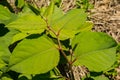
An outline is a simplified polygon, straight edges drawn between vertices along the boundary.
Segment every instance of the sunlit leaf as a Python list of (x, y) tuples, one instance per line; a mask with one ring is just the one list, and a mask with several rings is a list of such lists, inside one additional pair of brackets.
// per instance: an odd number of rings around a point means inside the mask
[(116, 60), (116, 48), (117, 44), (116, 41), (106, 34), (105, 33), (97, 32), (85, 32), (78, 34), (73, 40), (73, 41), (72, 45), (75, 50), (74, 51), (74, 55), (76, 56), (77, 60), (74, 64), (77, 65), (84, 65), (90, 69), (88, 70), (95, 71), (101, 71), (106, 70), (112, 66)]
[(108, 80), (110, 79), (104, 76), (97, 76), (95, 77), (91, 77), (95, 80)]
[(6, 66), (6, 64), (1, 58), (1, 51), (0, 53), (0, 69)]
[(22, 39), (30, 35), (26, 34), (27, 33), (19, 33), (17, 34), (14, 36), (13, 35), (12, 43), (13, 43)]
[(25, 2), (24, 0), (16, 0), (18, 4), (17, 3), (17, 7), (22, 8), (24, 6)]
[[(53, 22), (51, 20), (51, 24), (52, 22), (51, 27), (56, 31), (57, 34), (59, 31), (59, 35), (60, 39), (65, 40), (63, 39), (73, 38), (75, 34), (76, 33), (77, 33), (78, 28), (81, 27), (82, 24), (85, 24), (87, 15), (85, 14), (84, 10), (80, 9), (75, 9), (71, 10), (61, 17), (57, 19), (55, 19), (57, 20)], [(52, 32), (51, 35), (55, 37)]]
[(54, 0), (52, 0), (50, 4), (47, 8), (43, 15), (44, 17), (48, 18), (48, 16), (52, 14), (54, 10), (55, 5), (54, 4)]
[(56, 47), (55, 48), (55, 44), (54, 44), (48, 39), (44, 36), (41, 36), (41, 37), (34, 39), (25, 39), (17, 45), (17, 46), (14, 50), (12, 54), (10, 59), (10, 63), (9, 65), (11, 70), (22, 73), (31, 74), (45, 73), (47, 72), (56, 66), (57, 66), (59, 59), (59, 53)]
[(2, 80), (14, 80), (12, 78), (5, 76), (0, 79)]
[(10, 22), (14, 21), (17, 17), (17, 16), (9, 11), (7, 7), (0, 5), (0, 23), (7, 24)]
[(31, 33), (41, 33), (45, 30), (46, 26), (46, 24), (44, 20), (39, 16), (37, 16), (33, 14), (27, 14), (21, 17), (15, 21), (7, 25), (6, 26), (6, 27), (11, 28), (17, 29), (18, 30), (22, 32)]
[(5, 36), (0, 37), (0, 56), (2, 60), (8, 63), (9, 62), (9, 58), (11, 54), (8, 48), (12, 41), (12, 37), (19, 32), (15, 30), (11, 30), (4, 35)]

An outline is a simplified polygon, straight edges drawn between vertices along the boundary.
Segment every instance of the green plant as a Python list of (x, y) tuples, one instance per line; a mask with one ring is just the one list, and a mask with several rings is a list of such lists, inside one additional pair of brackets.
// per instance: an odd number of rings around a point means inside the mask
[[(101, 75), (106, 72), (109, 71), (116, 61), (116, 52), (117, 44), (115, 40), (111, 37), (104, 33), (100, 32), (92, 32), (91, 29), (93, 25), (93, 23), (89, 21), (87, 21), (87, 14), (86, 14), (84, 9), (73, 9), (66, 13), (65, 13), (59, 9), (59, 8), (54, 5), (54, 1), (51, 1), (50, 5), (48, 7), (39, 9), (35, 8), (33, 5), (27, 4), (27, 3), (23, 1), (24, 2), (18, 2), (18, 7), (22, 7), (22, 11), (16, 14), (9, 11), (9, 9), (4, 6), (0, 5), (0, 78), (3, 80), (30, 80), (41, 80), (39, 79), (46, 80), (63, 80), (67, 79), (74, 80), (73, 72), (72, 67), (74, 65), (78, 66), (79, 65), (83, 65), (87, 67), (91, 73), (93, 72), (100, 73), (100, 75), (93, 75), (95, 74), (90, 75), (90, 77), (97, 80), (101, 78), (105, 80), (107, 80), (107, 77)], [(68, 64), (68, 68), (70, 77), (61, 74), (61, 72), (58, 68), (60, 64)], [(22, 3), (22, 5), (19, 4)]]
[(92, 9), (94, 7), (90, 2), (89, 0), (76, 0), (77, 9), (78, 8), (82, 8), (86, 10)]

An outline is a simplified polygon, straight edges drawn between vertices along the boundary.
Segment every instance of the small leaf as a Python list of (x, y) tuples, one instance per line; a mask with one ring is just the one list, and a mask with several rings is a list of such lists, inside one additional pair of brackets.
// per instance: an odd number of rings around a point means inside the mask
[(41, 37), (34, 39), (25, 39), (18, 44), (14, 50), (11, 56), (10, 61), (10, 65), (9, 63), (10, 69), (11, 70), (22, 73), (31, 74), (39, 74), (48, 72), (50, 70), (56, 66), (57, 66), (59, 59), (59, 51), (56, 49), (55, 44), (52, 43), (49, 39), (44, 36), (41, 36)]
[(0, 72), (0, 76), (2, 76), (3, 72), (1, 70)]
[(25, 2), (24, 0), (15, 0), (18, 2), (17, 6), (18, 8), (22, 8), (24, 6)]
[(20, 79), (17, 80), (28, 80), (32, 79), (32, 78), (31, 74), (21, 74), (17, 77)]
[(14, 21), (17, 17), (17, 16), (9, 11), (7, 7), (0, 5), (0, 23), (7, 24), (10, 22)]
[(0, 14), (0, 20), (6, 20), (10, 19), (11, 15), (10, 11), (7, 9), (8, 8), (1, 5), (0, 6), (0, 11), (1, 9)]
[(39, 15), (40, 13), (38, 10), (34, 9), (35, 11), (32, 10), (30, 5), (29, 4), (25, 4), (21, 12), (18, 13), (19, 16), (24, 16), (22, 15), (30, 14)]
[(13, 37), (12, 43), (10, 44), (14, 44), (13, 43), (22, 39), (30, 35), (26, 34), (27, 33), (19, 33), (14, 36)]
[(52, 14), (54, 10), (55, 5), (54, 4), (54, 0), (52, 0), (50, 4), (46, 10), (43, 15), (44, 17), (48, 18), (48, 16)]
[(4, 36), (0, 37), (0, 45), (4, 46), (8, 46), (7, 47), (11, 44), (13, 36), (14, 36), (18, 33), (20, 32), (18, 31), (13, 29), (9, 29), (9, 33), (8, 31)]
[(93, 26), (93, 22), (89, 21), (86, 21), (86, 22), (82, 24), (77, 28), (77, 32), (90, 31), (91, 31)]
[(78, 65), (84, 65), (90, 69), (88, 70), (95, 71), (102, 71), (106, 70), (112, 66), (116, 60), (116, 48), (117, 44), (116, 41), (106, 34), (105, 33), (97, 32), (83, 32), (79, 34), (73, 39), (72, 43), (72, 47), (76, 50), (74, 50), (74, 54), (78, 60), (73, 64)]
[(5, 76), (0, 79), (2, 80), (14, 80), (12, 78)]
[(55, 70), (53, 69), (48, 72), (43, 74), (38, 74), (36, 75), (31, 79), (36, 80), (40, 79), (43, 80), (50, 80), (48, 79), (52, 80), (57, 79), (61, 77), (62, 77), (59, 72), (59, 74), (56, 74)]
[(0, 69), (6, 66), (7, 65), (1, 58), (1, 53), (0, 55)]
[(30, 4), (26, 5), (30, 8), (29, 9), (37, 15), (40, 15), (40, 11), (37, 9), (36, 8), (36, 7)]
[(95, 80), (109, 80), (107, 77), (103, 76), (97, 76), (95, 77), (91, 77)]
[(57, 19), (58, 21), (63, 15), (64, 17), (64, 12), (59, 8), (55, 6), (53, 13), (48, 17), (48, 21), (50, 26), (51, 26), (56, 23)]
[[(9, 52), (8, 47), (4, 46), (1, 46), (0, 44), (0, 59), (1, 65), (5, 66), (5, 61), (7, 64), (9, 62), (9, 58), (11, 54), (10, 55), (10, 50)], [(3, 60), (4, 62), (2, 62)]]
[(7, 25), (6, 26), (6, 27), (11, 28), (17, 29), (18, 30), (22, 32), (31, 33), (41, 33), (45, 30), (46, 26), (46, 24), (44, 20), (39, 16), (37, 16), (33, 14), (27, 14), (21, 17), (15, 21)]
[[(74, 9), (72, 10), (71, 10), (61, 17), (55, 21), (50, 23), (52, 25), (50, 25), (55, 31), (60, 33), (59, 37), (60, 37), (61, 40), (64, 40), (70, 38), (74, 38), (72, 37), (76, 34), (74, 33), (77, 33), (77, 29), (82, 25), (80, 24), (84, 24), (86, 21), (86, 19), (87, 15), (86, 15), (84, 10), (80, 9)], [(51, 34), (53, 37), (55, 36), (51, 33)]]
[(9, 62), (9, 58), (11, 54), (8, 48), (12, 41), (12, 37), (17, 33), (19, 32), (15, 30), (11, 30), (4, 35), (5, 36), (0, 37), (0, 56), (2, 60), (8, 63)]

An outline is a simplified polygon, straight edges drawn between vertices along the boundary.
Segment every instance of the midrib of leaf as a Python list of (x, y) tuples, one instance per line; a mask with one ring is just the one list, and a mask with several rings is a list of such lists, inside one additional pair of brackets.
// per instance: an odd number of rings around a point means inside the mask
[[(79, 13), (75, 15), (66, 21), (62, 27), (61, 25), (61, 28), (59, 30), (63, 29), (65, 26), (70, 20), (75, 18), (76, 16), (77, 18), (80, 13)], [(64, 18), (66, 15), (67, 17), (67, 14), (57, 20), (58, 23), (63, 17)], [(56, 25), (57, 23), (54, 23), (53, 26)], [(53, 28), (54, 28), (55, 27), (53, 27)]]
[[(33, 25), (33, 27), (32, 28), (30, 27), (30, 31), (33, 28), (34, 30), (36, 29), (36, 30), (40, 28), (43, 28), (44, 29), (44, 27), (41, 27), (41, 25), (44, 25), (44, 24), (41, 24), (39, 25), (39, 23), (34, 23), (34, 24), (33, 23), (26, 23), (26, 25), (30, 25), (30, 26)], [(20, 24), (20, 25), (25, 25), (24, 23), (23, 24), (21, 24), (21, 22), (17, 22), (17, 23), (15, 22), (16, 24), (13, 24), (18, 26)], [(22, 28), (22, 27), (19, 27), (19, 29), (25, 29), (25, 27)], [(40, 27), (37, 27), (38, 25), (40, 26)], [(35, 27), (34, 27), (35, 26)], [(28, 28), (27, 28), (28, 29)], [(35, 29), (34, 28), (35, 28)], [(36, 28), (37, 28), (37, 29)]]
[(9, 68), (17, 64), (19, 64), (31, 58), (40, 54), (44, 54), (42, 53), (46, 54), (44, 53), (47, 52), (55, 49), (56, 48), (51, 48), (45, 51), (39, 52), (41, 53), (38, 52), (37, 54), (33, 54), (29, 56), (26, 58), (26, 57), (20, 61), (15, 64), (9, 66)]
[[(105, 49), (93, 50), (95, 51), (88, 52), (79, 56), (76, 57), (79, 58), (83, 56), (89, 55), (96, 52), (103, 51), (108, 49), (106, 47)], [(116, 48), (114, 47), (110, 47), (109, 49)], [(105, 52), (104, 51), (104, 53), (105, 53)], [(96, 53), (96, 54), (97, 54), (98, 53)]]
[[(77, 18), (80, 13), (77, 14), (69, 19), (68, 20), (63, 26), (64, 28), (66, 24), (69, 23), (70, 20), (76, 18)], [(70, 28), (69, 27), (69, 29), (70, 29)]]

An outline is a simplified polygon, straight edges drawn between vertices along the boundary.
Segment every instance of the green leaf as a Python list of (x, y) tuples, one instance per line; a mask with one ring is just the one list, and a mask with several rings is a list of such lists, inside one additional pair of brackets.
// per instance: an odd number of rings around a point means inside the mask
[(20, 12), (19, 14), (27, 14), (31, 13), (35, 14), (29, 7), (28, 5), (25, 5), (22, 10), (22, 13)]
[(17, 3), (17, 7), (22, 8), (24, 6), (25, 2), (24, 0), (17, 0), (18, 4)]
[(0, 5), (0, 23), (7, 24), (10, 22), (14, 21), (17, 17), (16, 15), (10, 12), (7, 8), (7, 7)]
[(3, 72), (1, 72), (1, 76), (0, 80), (13, 80), (10, 75), (9, 75), (6, 73), (3, 74)]
[[(9, 58), (11, 54), (8, 48), (12, 41), (12, 37), (17, 33), (19, 32), (15, 30), (11, 30), (4, 35), (5, 36), (0, 37), (0, 56), (2, 60), (8, 63), (9, 62)], [(4, 29), (3, 28), (3, 30), (4, 30)]]
[(66, 79), (59, 75), (55, 75), (57, 74), (53, 71), (55, 70), (52, 70), (44, 74), (40, 74), (36, 75), (31, 79), (34, 80), (64, 80)]
[(12, 78), (5, 76), (0, 79), (2, 80), (14, 80)]
[[(5, 46), (2, 46), (0, 45), (0, 63), (1, 65), (5, 66), (5, 63), (4, 62), (8, 63), (9, 62), (10, 53), (8, 49), (8, 47)], [(3, 61), (5, 61), (3, 62)], [(0, 41), (1, 42), (1, 41)]]
[(17, 34), (18, 33), (20, 32), (18, 31), (13, 29), (9, 29), (9, 33), (8, 31), (4, 36), (0, 37), (0, 45), (8, 47), (11, 43), (12, 41), (13, 36)]
[(95, 77), (91, 77), (95, 80), (109, 80), (107, 77), (103, 76), (97, 76)]
[(93, 26), (93, 22), (89, 21), (86, 21), (86, 22), (80, 25), (81, 26), (77, 28), (77, 32), (90, 31), (91, 31)]
[(39, 16), (37, 16), (33, 14), (27, 14), (21, 17), (15, 21), (7, 25), (6, 26), (6, 27), (11, 28), (13, 28), (25, 33), (31, 33), (29, 34), (37, 33), (41, 33), (45, 30), (46, 26), (46, 24), (44, 20)]
[(48, 16), (52, 14), (54, 10), (55, 5), (54, 4), (54, 0), (52, 0), (50, 4), (45, 11), (43, 15), (44, 17), (48, 18)]
[(27, 77), (23, 76), (17, 79), (20, 80), (30, 80), (32, 79), (27, 79)]
[(0, 76), (2, 76), (3, 72), (1, 70), (0, 72)]
[(84, 65), (89, 68), (90, 71), (97, 71), (97, 72), (106, 70), (112, 66), (116, 60), (116, 48), (117, 44), (115, 40), (111, 37), (104, 33), (100, 32), (83, 32), (77, 35), (76, 36), (73, 40), (72, 43), (72, 47), (75, 49), (74, 52), (75, 57), (76, 55), (77, 61), (73, 64), (78, 65)]
[[(53, 23), (50, 25), (55, 31), (60, 33), (59, 37), (60, 37), (61, 40), (64, 40), (69, 38), (73, 38), (73, 37), (75, 34), (77, 30), (81, 25), (82, 23), (83, 25), (86, 21), (86, 19), (87, 15), (86, 15), (84, 10), (80, 9), (75, 9), (71, 10), (68, 12), (66, 14), (55, 21), (50, 23)], [(50, 34), (54, 37), (55, 37), (52, 33)]]
[(24, 37), (30, 36), (28, 34), (24, 33), (19, 33), (14, 36), (13, 37), (12, 43), (13, 43), (20, 40), (26, 38)]
[[(49, 72), (42, 74), (38, 74), (36, 75), (31, 79), (36, 80), (40, 79), (43, 80), (50, 80), (48, 79), (52, 80), (57, 79), (61, 77), (62, 77), (60, 73), (58, 74), (57, 75), (54, 69), (52, 70), (49, 71)], [(57, 71), (57, 73), (58, 73), (58, 72)]]
[(41, 36), (41, 37), (34, 39), (25, 39), (17, 45), (12, 54), (10, 58), (10, 62), (9, 67), (10, 65), (10, 70), (11, 70), (22, 73), (31, 74), (45, 73), (47, 72), (56, 66), (57, 66), (59, 59), (59, 52), (55, 46), (56, 45), (52, 43), (49, 39), (44, 36)]
[(21, 74), (18, 76), (18, 80), (31, 80), (32, 78), (31, 74)]
[(50, 15), (49, 14), (48, 21), (50, 26), (51, 26), (58, 20), (63, 16), (64, 16), (64, 12), (59, 8), (55, 6), (53, 13)]
[(21, 11), (17, 14), (19, 17), (30, 14), (37, 15), (41, 14), (40, 13), (40, 11), (39, 11), (31, 5), (29, 4), (25, 4), (23, 8), (22, 7), (22, 11)]
[(0, 20), (6, 20), (10, 19), (11, 15), (10, 11), (7, 9), (8, 8), (1, 5), (0, 6), (0, 11), (1, 9), (0, 14)]
[(1, 58), (1, 53), (0, 55), (0, 69), (6, 66), (6, 64)]
[(34, 6), (31, 4), (26, 5), (28, 6), (31, 11), (33, 11), (36, 15), (40, 15), (40, 11)]

